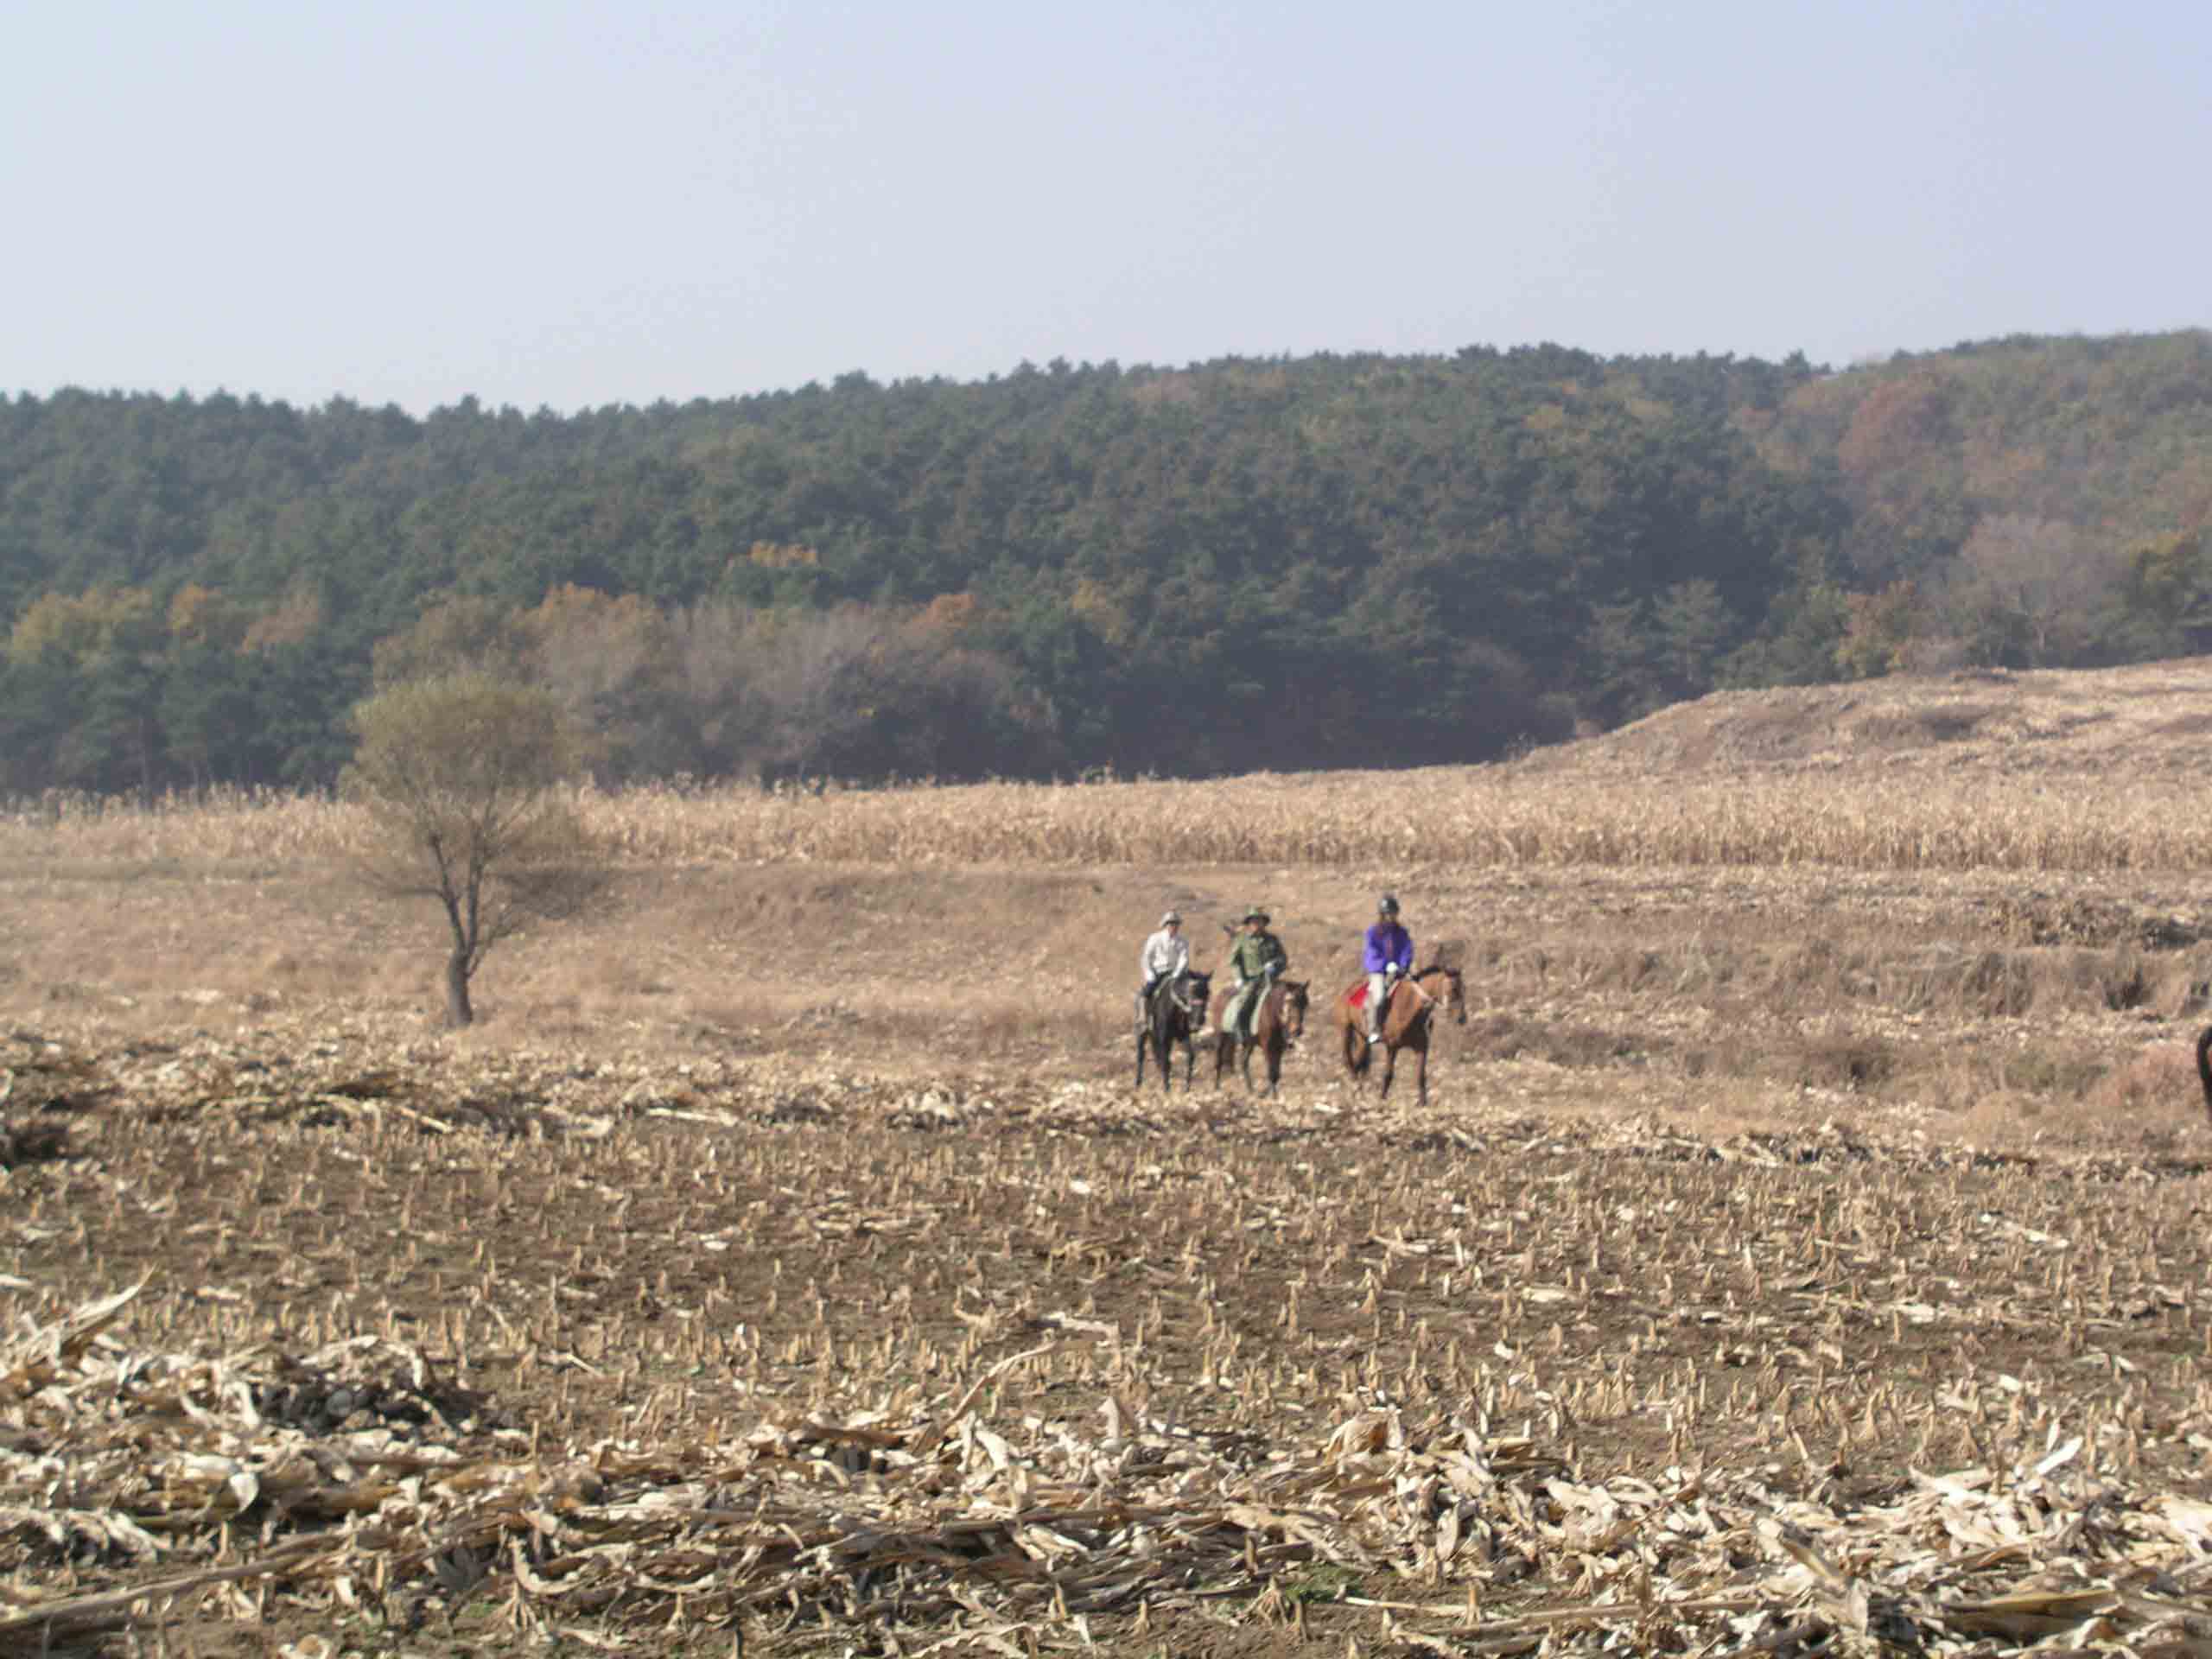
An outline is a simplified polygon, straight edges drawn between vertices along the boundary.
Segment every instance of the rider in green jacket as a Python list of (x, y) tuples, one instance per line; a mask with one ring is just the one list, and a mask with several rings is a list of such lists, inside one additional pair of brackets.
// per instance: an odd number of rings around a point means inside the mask
[(1243, 918), (1245, 931), (1233, 940), (1224, 967), (1234, 976), (1230, 1000), (1224, 1008), (1221, 1029), (1225, 1033), (1243, 1038), (1250, 1036), (1249, 1021), (1268, 985), (1287, 970), (1287, 953), (1279, 938), (1267, 929), (1271, 918), (1264, 911), (1255, 906)]

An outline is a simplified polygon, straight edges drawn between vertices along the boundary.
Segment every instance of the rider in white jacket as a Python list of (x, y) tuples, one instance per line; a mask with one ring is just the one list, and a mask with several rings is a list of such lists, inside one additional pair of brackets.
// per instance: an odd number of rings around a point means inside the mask
[(1141, 1030), (1146, 1027), (1148, 1004), (1152, 994), (1162, 982), (1173, 979), (1188, 971), (1190, 962), (1189, 945), (1180, 934), (1181, 917), (1172, 908), (1162, 916), (1159, 930), (1147, 938), (1141, 950), (1140, 967), (1143, 984), (1135, 999), (1137, 1023)]

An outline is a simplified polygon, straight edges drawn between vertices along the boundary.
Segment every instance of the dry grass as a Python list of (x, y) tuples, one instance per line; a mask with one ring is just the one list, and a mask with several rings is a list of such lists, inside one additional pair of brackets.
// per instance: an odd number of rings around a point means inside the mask
[[(609, 858), (643, 864), (781, 861), (918, 865), (1355, 865), (1450, 863), (1542, 867), (1830, 867), (1862, 870), (2167, 871), (2212, 865), (2212, 819), (2188, 777), (2060, 789), (2041, 776), (1944, 779), (1808, 774), (1734, 778), (1580, 777), (1497, 767), (1266, 777), (1201, 783), (1011, 784), (766, 795), (754, 789), (579, 791), (576, 802), (591, 842)], [(261, 864), (345, 855), (362, 843), (366, 823), (353, 809), (323, 798), (221, 794), (143, 809), (114, 802), (73, 802), (0, 819), (0, 856), (54, 862), (225, 861)]]
[[(2022, 676), (2001, 684), (1904, 679), (1863, 686), (1722, 695), (1512, 766), (1253, 777), (1210, 783), (1120, 782), (1071, 786), (1014, 784), (768, 794), (749, 788), (582, 791), (577, 800), (592, 839), (611, 858), (645, 864), (777, 861), (920, 865), (1289, 865), (1319, 868), (1446, 863), (1548, 868), (1735, 867), (2037, 873), (2177, 871), (2212, 866), (2212, 817), (2175, 725), (2212, 698), (2212, 660), (2094, 674)], [(55, 798), (0, 818), (0, 856), (56, 862), (218, 861), (262, 863), (344, 856), (361, 842), (359, 815), (330, 799), (234, 792), (139, 809), (120, 803)]]
[[(587, 1052), (652, 1038), (669, 1052), (842, 1053), (871, 1066), (924, 1072), (957, 1054), (1069, 1078), (1116, 1076), (1134, 1060), (1123, 1021), (1137, 940), (1168, 902), (1184, 909), (1201, 965), (1218, 959), (1222, 920), (1256, 897), (1270, 905), (1299, 972), (1325, 997), (1355, 977), (1358, 935), (1377, 887), (1403, 891), (1424, 948), (1449, 947), (1467, 969), (1471, 1020), (1444, 1039), (1437, 1061), (1443, 1098), (1486, 1098), (1508, 1087), (1554, 1110), (1630, 1102), (1686, 1122), (1792, 1123), (1835, 1101), (1942, 1135), (2044, 1144), (2105, 1134), (2088, 1091), (2152, 1040), (2188, 1031), (2212, 971), (2212, 947), (2145, 945), (2152, 925), (2205, 931), (2190, 883), (2075, 878), (2029, 905), (2005, 875), (1833, 876), (1761, 871), (1129, 869), (889, 869), (874, 866), (713, 865), (625, 873), (595, 916), (501, 948), (480, 976), (480, 1028), (462, 1039), (440, 1037), (442, 920), (429, 910), (380, 904), (330, 866), (276, 873), (227, 866), (21, 871), (0, 884), (12, 946), (0, 959), (0, 1014), (37, 1026), (56, 1014), (156, 1033), (181, 1022), (220, 1031), (314, 1007), (409, 1022), (423, 1039), (486, 1047), (554, 1041)], [(1290, 1086), (1326, 1102), (1343, 1089), (1333, 1057), (1318, 1038), (1294, 1061)], [(2128, 1134), (2173, 1133), (2195, 1107), (2187, 1092)]]
[[(620, 868), (613, 904), (491, 957), (473, 1032), (438, 1030), (438, 918), (374, 902), (344, 876), (348, 816), (327, 803), (241, 798), (142, 812), (69, 803), (0, 825), (0, 1312), (17, 1334), (0, 1343), (0, 1646), (240, 1653), (565, 1651), (1097, 1651), (1109, 1657), (1538, 1651), (2012, 1652), (2040, 1641), (2180, 1652), (2212, 1572), (2212, 1236), (2204, 1227), (2212, 1138), (2187, 1046), (2212, 982), (2212, 936), (2181, 779), (2139, 784), (2164, 829), (2129, 822), (2088, 768), (1923, 767), (1916, 791), (1869, 766), (1790, 764), (1685, 779), (1608, 739), (1580, 759), (1491, 772), (771, 798), (650, 792), (583, 802)], [(1263, 901), (1318, 995), (1351, 978), (1358, 931), (1383, 887), (1465, 968), (1471, 1017), (1439, 1042), (1428, 1107), (1353, 1092), (1325, 1042), (1293, 1053), (1280, 1099), (1131, 1091), (1136, 943), (1171, 902), (1212, 962), (1221, 919)], [(2024, 718), (1986, 685), (1970, 721), (1871, 708), (1885, 767)], [(1361, 827), (1378, 799), (1460, 836), (1418, 847)], [(1726, 701), (1678, 714), (1734, 766)], [(152, 1275), (137, 1300), (72, 1323), (72, 1307)]]

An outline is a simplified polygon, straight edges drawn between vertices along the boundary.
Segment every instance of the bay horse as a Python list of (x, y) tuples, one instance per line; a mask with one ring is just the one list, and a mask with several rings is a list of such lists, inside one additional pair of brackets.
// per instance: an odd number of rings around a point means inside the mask
[[(1217, 1034), (1215, 1086), (1219, 1089), (1233, 1049), (1237, 1051), (1239, 1067), (1249, 1092), (1252, 1090), (1251, 1059), (1255, 1049), (1265, 1054), (1268, 1083), (1265, 1093), (1274, 1095), (1279, 1087), (1283, 1056), (1291, 1042), (1302, 1037), (1308, 1001), (1308, 982), (1280, 979), (1263, 990), (1250, 1020), (1251, 1034), (1247, 1038), (1224, 1028)], [(1214, 996), (1211, 1014), (1219, 1025), (1236, 991), (1225, 987)]]
[(1148, 1049), (1156, 1055), (1164, 1093), (1172, 1093), (1172, 1048), (1179, 1041), (1186, 1052), (1185, 1083), (1186, 1094), (1193, 1086), (1196, 1047), (1195, 1033), (1204, 1023), (1210, 995), (1210, 973), (1186, 970), (1156, 987), (1148, 1007), (1147, 1025), (1138, 1032), (1135, 1086), (1141, 1089)]
[[(1440, 1010), (1452, 1014), (1458, 1024), (1464, 1026), (1467, 1018), (1461, 974), (1458, 969), (1435, 963), (1399, 980), (1388, 995), (1381, 1039), (1386, 1052), (1380, 1095), (1387, 1100), (1399, 1051), (1410, 1048), (1418, 1057), (1417, 1080), (1420, 1104), (1427, 1104), (1426, 1069), (1432, 1027)], [(1373, 1058), (1363, 1013), (1369, 982), (1364, 975), (1337, 999), (1336, 1008), (1348, 1071), (1355, 1084), (1366, 1076)]]

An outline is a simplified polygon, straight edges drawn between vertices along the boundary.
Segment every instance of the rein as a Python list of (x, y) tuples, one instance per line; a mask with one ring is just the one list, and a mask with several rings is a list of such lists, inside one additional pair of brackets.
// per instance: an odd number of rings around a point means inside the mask
[(1261, 1020), (1265, 1017), (1288, 1039), (1287, 1012), (1289, 1005), (1290, 989), (1288, 982), (1279, 978), (1269, 982), (1253, 1014), (1253, 1030), (1255, 1041), (1261, 1039)]
[[(1411, 989), (1421, 1000), (1421, 1006), (1409, 1019), (1418, 1019), (1426, 1015), (1440, 1002), (1435, 995), (1429, 992), (1420, 983), (1420, 975), (1408, 974), (1401, 976), (1398, 982)], [(1422, 970), (1423, 974), (1437, 973), (1448, 975), (1448, 970), (1438, 968)]]

